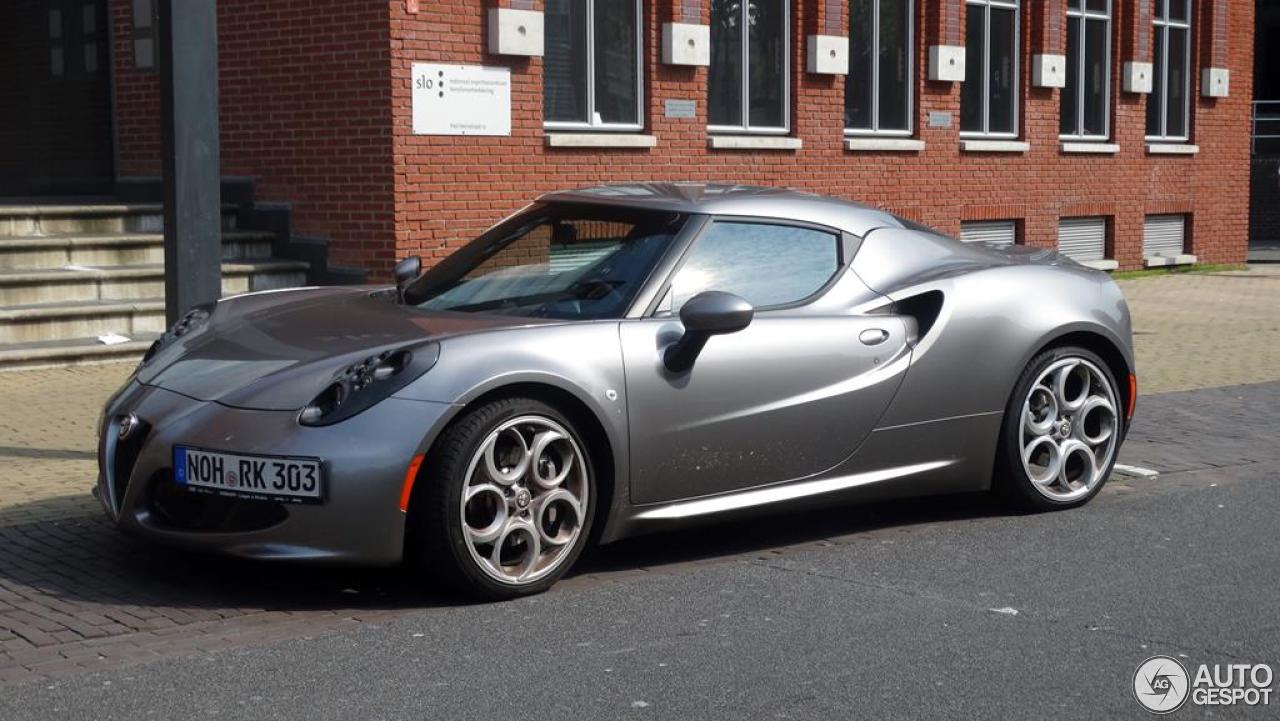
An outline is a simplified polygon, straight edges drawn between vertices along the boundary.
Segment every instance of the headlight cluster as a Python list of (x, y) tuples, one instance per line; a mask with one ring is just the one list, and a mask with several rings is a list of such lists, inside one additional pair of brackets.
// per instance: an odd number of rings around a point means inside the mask
[(327, 426), (358, 414), (398, 391), (433, 366), (438, 358), (439, 346), (433, 343), (425, 346), (386, 351), (345, 367), (299, 414), (298, 423), (307, 426)]
[(144, 355), (138, 367), (144, 366), (165, 347), (175, 340), (201, 327), (207, 323), (211, 314), (209, 306), (197, 306), (188, 311), (168, 330), (153, 342)]

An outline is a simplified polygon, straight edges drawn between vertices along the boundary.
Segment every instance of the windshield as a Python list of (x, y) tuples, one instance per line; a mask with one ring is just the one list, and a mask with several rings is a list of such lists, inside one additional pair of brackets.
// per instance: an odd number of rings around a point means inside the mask
[(620, 319), (688, 216), (675, 213), (600, 206), (551, 203), (537, 206), (500, 224), (423, 274), (406, 291), (406, 303), (424, 309), (570, 319)]

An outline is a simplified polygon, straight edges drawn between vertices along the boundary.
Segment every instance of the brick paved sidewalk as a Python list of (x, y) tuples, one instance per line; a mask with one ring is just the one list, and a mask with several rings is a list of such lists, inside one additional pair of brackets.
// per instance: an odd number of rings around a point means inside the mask
[[(107, 523), (89, 492), (96, 474), (94, 430), (98, 409), (132, 369), (128, 363), (0, 374), (0, 683), (59, 675), (80, 670), (313, 634), (378, 619), (437, 602), (404, 572), (314, 570), (199, 558), (147, 546), (122, 537)], [(1201, 387), (1280, 380), (1280, 265), (1248, 271), (1135, 279), (1122, 283), (1134, 313), (1142, 393), (1147, 394)], [(646, 571), (626, 564), (607, 573), (610, 579)], [(569, 583), (591, 582), (581, 575)]]
[(1210, 274), (1181, 274), (1120, 281), (1134, 318), (1140, 393), (1148, 394), (1199, 388), (1265, 382), (1280, 379), (1280, 264), (1253, 266), (1250, 270)]

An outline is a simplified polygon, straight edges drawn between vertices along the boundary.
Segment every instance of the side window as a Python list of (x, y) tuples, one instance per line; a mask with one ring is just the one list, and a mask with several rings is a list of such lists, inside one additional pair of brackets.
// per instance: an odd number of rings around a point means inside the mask
[(671, 310), (674, 314), (692, 297), (703, 291), (716, 290), (737, 294), (759, 309), (802, 301), (823, 287), (839, 268), (839, 238), (833, 233), (801, 227), (740, 222), (716, 222), (699, 238), (672, 282)]

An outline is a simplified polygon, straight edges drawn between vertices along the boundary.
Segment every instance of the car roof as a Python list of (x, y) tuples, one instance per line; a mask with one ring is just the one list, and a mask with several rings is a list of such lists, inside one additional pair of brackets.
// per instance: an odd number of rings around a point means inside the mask
[(548, 193), (538, 199), (543, 202), (590, 203), (689, 213), (783, 219), (824, 225), (861, 236), (878, 227), (904, 227), (895, 217), (884, 211), (859, 203), (786, 188), (706, 183), (651, 182), (643, 183), (605, 185)]

